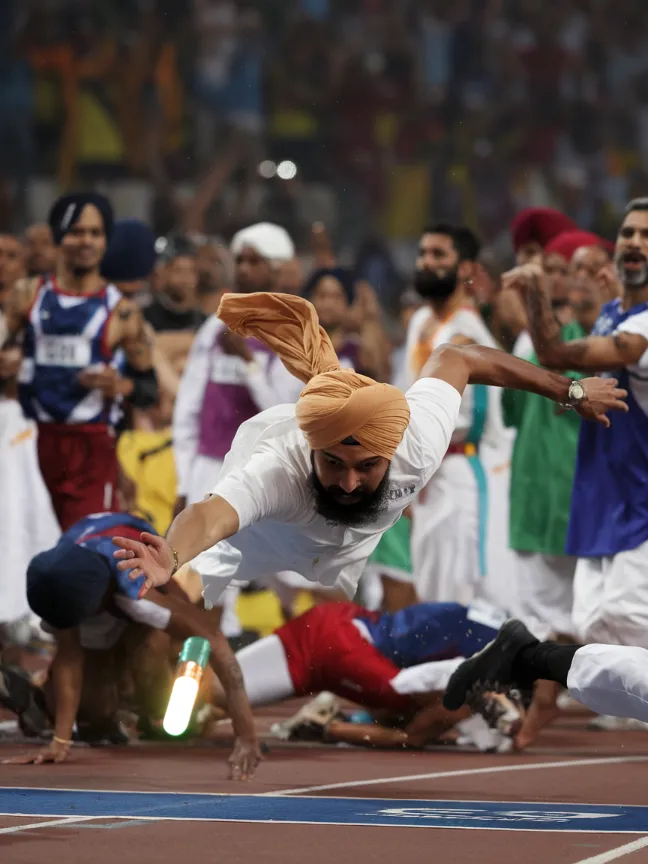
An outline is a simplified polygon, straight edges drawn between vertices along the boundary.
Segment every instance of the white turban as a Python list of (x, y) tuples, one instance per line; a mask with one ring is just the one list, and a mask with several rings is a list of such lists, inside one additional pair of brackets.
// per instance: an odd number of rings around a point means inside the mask
[(255, 224), (241, 230), (232, 239), (230, 248), (233, 255), (238, 255), (244, 247), (252, 247), (263, 257), (269, 260), (278, 262), (292, 260), (295, 255), (294, 245), (288, 233), (280, 226), (265, 222)]

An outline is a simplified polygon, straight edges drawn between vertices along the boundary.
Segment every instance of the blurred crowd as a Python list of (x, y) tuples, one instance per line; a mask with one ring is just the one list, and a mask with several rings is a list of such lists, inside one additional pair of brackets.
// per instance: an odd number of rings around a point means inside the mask
[[(639, 0), (572, 0), (546, 5), (520, 0), (410, 0), (397, 4), (376, 0), (195, 0), (186, 5), (166, 0), (142, 0), (136, 3), (71, 0), (20, 3), (10, 0), (3, 5), (0, 99), (4, 118), (0, 142), (4, 176), (2, 222), (27, 218), (25, 190), (30, 178), (55, 172), (63, 188), (84, 180), (124, 177), (152, 180), (156, 192), (150, 219), (163, 234), (187, 220), (194, 229), (229, 235), (256, 215), (285, 224), (300, 247), (306, 241), (312, 208), (331, 201), (326, 220), (338, 241), (355, 252), (366, 237), (413, 238), (430, 213), (439, 212), (470, 225), (489, 243), (507, 243), (506, 228), (514, 212), (526, 205), (556, 206), (584, 227), (610, 237), (624, 202), (643, 186), (646, 177), (647, 27)], [(188, 213), (178, 184), (196, 182), (203, 193)], [(6, 207), (11, 195), (22, 206)]]
[[(216, 314), (223, 292), (299, 294), (312, 302), (344, 366), (406, 389), (418, 378), (431, 351), (452, 340), (502, 348), (538, 364), (522, 290), (499, 276), (515, 262), (540, 269), (523, 279), (542, 278), (565, 341), (588, 336), (604, 303), (615, 302), (623, 290), (611, 258), (627, 199), (648, 188), (648, 29), (638, 0), (570, 0), (544, 6), (522, 0), (411, 0), (395, 4), (380, 0), (193, 0), (186, 6), (167, 0), (48, 0), (14, 3), (0, 9), (0, 232), (0, 531), (10, 552), (0, 579), (0, 646), (11, 663), (39, 629), (27, 605), (24, 574), (31, 557), (54, 543), (77, 519), (102, 509), (76, 495), (95, 460), (89, 435), (70, 447), (67, 436), (76, 425), (100, 425), (116, 458), (116, 483), (99, 484), (106, 510), (129, 511), (164, 534), (177, 513), (210, 493), (239, 425), (267, 408), (297, 400), (301, 386), (267, 350), (226, 330)], [(575, 557), (564, 553), (580, 421), (538, 396), (526, 400), (476, 386), (439, 472), (403, 519), (394, 550), (368, 568), (358, 597), (370, 608), (399, 609), (418, 600), (466, 603), (484, 599), (539, 619), (541, 631), (575, 639), (571, 613)], [(225, 635), (264, 634), (310, 605), (340, 596), (296, 580), (268, 577), (270, 606), (252, 610), (253, 592), (238, 584), (225, 596), (222, 623)], [(95, 193), (76, 193), (55, 203), (48, 222), (36, 223), (29, 209), (31, 181), (55, 174), (60, 188), (104, 188), (114, 180), (142, 181), (154, 191), (147, 220), (121, 219), (117, 202)], [(78, 344), (47, 330), (60, 316), (70, 336), (83, 336), (91, 348), (77, 357)], [(48, 382), (53, 367), (74, 393), (70, 407)], [(62, 499), (76, 497), (74, 519)], [(319, 192), (334, 206), (317, 210)], [(45, 408), (49, 395), (61, 418)]]

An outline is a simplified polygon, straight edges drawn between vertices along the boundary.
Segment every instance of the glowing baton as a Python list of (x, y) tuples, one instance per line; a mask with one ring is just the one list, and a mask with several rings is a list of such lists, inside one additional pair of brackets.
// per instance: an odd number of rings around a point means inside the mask
[(163, 722), (163, 728), (166, 733), (172, 736), (180, 736), (186, 729), (190, 720), (204, 670), (208, 664), (211, 650), (209, 640), (199, 637), (190, 637), (185, 641), (181, 652), (178, 661), (174, 683)]

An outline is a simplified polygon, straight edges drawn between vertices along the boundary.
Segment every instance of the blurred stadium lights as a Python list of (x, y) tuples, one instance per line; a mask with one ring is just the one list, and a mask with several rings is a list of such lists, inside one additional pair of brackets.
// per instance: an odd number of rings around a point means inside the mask
[(264, 179), (270, 179), (276, 175), (277, 171), (277, 166), (273, 161), (269, 160), (263, 160), (258, 166), (258, 174)]
[(282, 161), (277, 168), (277, 174), (280, 179), (285, 180), (292, 180), (297, 174), (297, 167), (293, 161)]

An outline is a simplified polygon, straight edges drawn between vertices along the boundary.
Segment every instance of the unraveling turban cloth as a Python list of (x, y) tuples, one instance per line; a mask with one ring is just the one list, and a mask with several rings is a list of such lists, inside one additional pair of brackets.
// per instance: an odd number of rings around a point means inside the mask
[(352, 438), (372, 453), (391, 460), (408, 426), (410, 414), (409, 406), (403, 392), (392, 385), (380, 383), (350, 370), (342, 369), (330, 339), (319, 323), (315, 310), (311, 303), (297, 296), (267, 293), (255, 293), (246, 295), (224, 294), (217, 315), (233, 332), (245, 337), (254, 337), (276, 353), (289, 371), (307, 385), (302, 392), (296, 408), (297, 423), (312, 450), (322, 450)]

